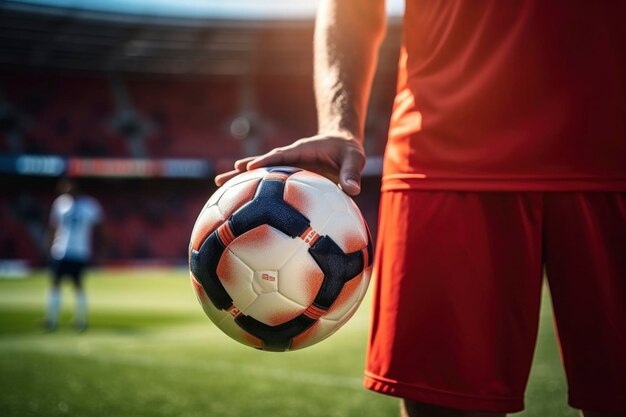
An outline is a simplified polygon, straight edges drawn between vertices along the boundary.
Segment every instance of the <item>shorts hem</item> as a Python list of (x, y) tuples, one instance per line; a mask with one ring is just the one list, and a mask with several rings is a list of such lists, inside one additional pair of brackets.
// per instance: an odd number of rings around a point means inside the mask
[(402, 383), (377, 376), (370, 373), (366, 372), (363, 384), (366, 389), (383, 394), (402, 398), (437, 406), (465, 411), (484, 412), (502, 412), (509, 413), (521, 411), (525, 408), (523, 398), (501, 397), (481, 397), (439, 390)]

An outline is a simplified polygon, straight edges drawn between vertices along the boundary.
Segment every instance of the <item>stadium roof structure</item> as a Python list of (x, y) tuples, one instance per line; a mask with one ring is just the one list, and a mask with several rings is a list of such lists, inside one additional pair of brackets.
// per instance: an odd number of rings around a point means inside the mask
[[(132, 15), (144, 18), (149, 17), (209, 19), (244, 20), (311, 19), (315, 13), (319, 0), (232, 0), (228, 1), (220, 0), (12, 0), (8, 2), (13, 4), (12, 8), (46, 7), (84, 12), (109, 13)], [(388, 14), (396, 16), (401, 14), (404, 0), (387, 0)]]
[[(0, 71), (76, 71), (122, 73), (228, 75), (251, 74), (294, 74), (311, 73), (311, 42), (313, 30), (313, 21), (317, 0), (236, 0), (231, 1), (215, 0), (8, 0), (0, 2)], [(388, 8), (391, 20), (386, 41), (381, 50), (381, 61), (386, 63), (385, 54), (396, 56), (400, 35), (399, 15), (402, 10), (402, 0), (388, 0)], [(392, 59), (389, 71), (395, 71), (395, 63)]]

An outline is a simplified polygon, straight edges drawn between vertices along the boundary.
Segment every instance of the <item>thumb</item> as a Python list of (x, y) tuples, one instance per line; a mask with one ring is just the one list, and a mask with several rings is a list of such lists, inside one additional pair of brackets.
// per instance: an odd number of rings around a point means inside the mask
[(351, 150), (346, 153), (343, 160), (340, 171), (339, 180), (342, 189), (349, 195), (354, 196), (360, 193), (361, 189), (361, 171), (364, 165), (365, 161), (363, 154), (356, 150)]

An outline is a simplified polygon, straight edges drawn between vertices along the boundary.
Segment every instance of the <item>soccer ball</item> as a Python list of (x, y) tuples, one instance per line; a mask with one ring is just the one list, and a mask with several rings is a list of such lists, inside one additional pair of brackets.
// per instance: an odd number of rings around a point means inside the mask
[(322, 176), (300, 169), (288, 167), (268, 167), (245, 172), (228, 181), (211, 196), (199, 215), (192, 232), (189, 253), (190, 278), (197, 297), (206, 314), (222, 331), (243, 344), (264, 350), (275, 351), (295, 350), (314, 344), (331, 335), (353, 315), (364, 296), (370, 279), (372, 254), (371, 239), (367, 226), (357, 206), (338, 186)]

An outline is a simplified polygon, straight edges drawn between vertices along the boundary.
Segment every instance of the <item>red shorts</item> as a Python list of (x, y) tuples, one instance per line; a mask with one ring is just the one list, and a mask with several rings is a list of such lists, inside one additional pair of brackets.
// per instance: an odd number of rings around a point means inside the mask
[(573, 407), (597, 411), (626, 411), (626, 193), (558, 193), (389, 191), (382, 194), (378, 244), (376, 256), (373, 318), (368, 349), (365, 386), (375, 391), (440, 406), (471, 411), (515, 412), (523, 409), (523, 399), (536, 340), (544, 265), (548, 277), (569, 388), (569, 402)]

